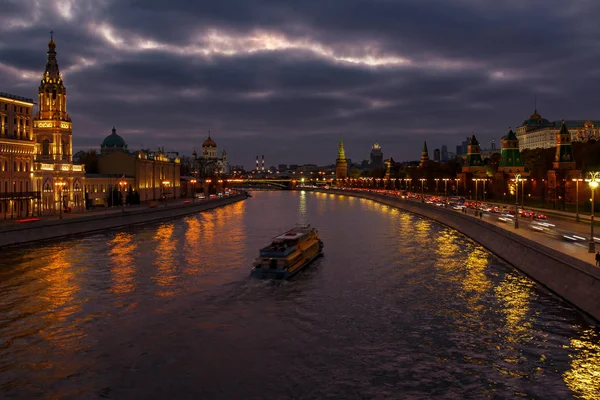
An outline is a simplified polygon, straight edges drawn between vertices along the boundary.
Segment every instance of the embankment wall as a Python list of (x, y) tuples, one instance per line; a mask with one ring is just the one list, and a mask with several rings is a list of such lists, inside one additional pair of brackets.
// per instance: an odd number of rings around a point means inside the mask
[(45, 240), (57, 239), (63, 237), (85, 234), (108, 230), (121, 228), (133, 225), (175, 218), (208, 210), (247, 199), (246, 193), (217, 199), (163, 207), (140, 209), (133, 211), (125, 211), (117, 213), (98, 214), (87, 216), (83, 215), (76, 218), (48, 221), (40, 221), (16, 226), (0, 231), (0, 248), (8, 246), (22, 245)]

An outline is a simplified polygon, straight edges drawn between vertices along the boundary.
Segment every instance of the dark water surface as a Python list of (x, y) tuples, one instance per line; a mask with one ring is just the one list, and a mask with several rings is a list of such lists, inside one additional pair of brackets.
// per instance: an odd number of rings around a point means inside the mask
[[(441, 225), (367, 200), (313, 193), (259, 192), (246, 201), (184, 219), (20, 249), (2, 250), (0, 261), (0, 395), (7, 398), (92, 399), (350, 399), (491, 398), (600, 399), (600, 330), (568, 305), (543, 290), (473, 242)], [(276, 283), (248, 280), (249, 268), (261, 245), (299, 221), (318, 226), (327, 254), (292, 281)]]

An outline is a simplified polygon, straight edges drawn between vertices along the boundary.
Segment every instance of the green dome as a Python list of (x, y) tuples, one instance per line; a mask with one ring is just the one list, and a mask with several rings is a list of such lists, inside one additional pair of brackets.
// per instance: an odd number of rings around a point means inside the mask
[(116, 129), (117, 128), (113, 127), (112, 132), (112, 134), (108, 135), (104, 140), (101, 146), (102, 147), (113, 147), (122, 148), (126, 147), (126, 144), (123, 138), (116, 133)]

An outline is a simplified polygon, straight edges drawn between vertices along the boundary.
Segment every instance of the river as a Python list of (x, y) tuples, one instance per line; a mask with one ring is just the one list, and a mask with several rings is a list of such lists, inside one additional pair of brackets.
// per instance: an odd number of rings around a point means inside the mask
[[(204, 213), (162, 223), (2, 251), (0, 261), (0, 395), (12, 398), (75, 399), (352, 399), (491, 398), (600, 399), (600, 329), (574, 309), (464, 236), (432, 221), (367, 200), (321, 193), (255, 192), (248, 200)], [(250, 266), (260, 247), (295, 223), (310, 223), (319, 229), (326, 255), (292, 280), (283, 282), (255, 281), (248, 278)]]

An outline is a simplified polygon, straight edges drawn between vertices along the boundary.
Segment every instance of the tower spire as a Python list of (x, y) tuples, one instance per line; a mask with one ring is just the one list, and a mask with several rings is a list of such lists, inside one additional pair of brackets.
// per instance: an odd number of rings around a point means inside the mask
[(344, 160), (346, 159), (345, 154), (345, 152), (342, 139), (340, 137), (340, 141), (338, 151), (338, 159), (341, 160), (343, 159)]

